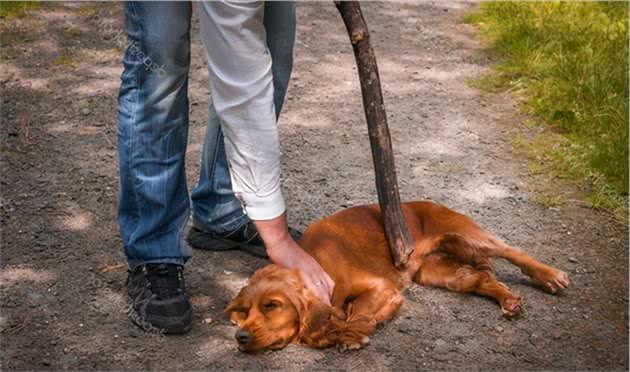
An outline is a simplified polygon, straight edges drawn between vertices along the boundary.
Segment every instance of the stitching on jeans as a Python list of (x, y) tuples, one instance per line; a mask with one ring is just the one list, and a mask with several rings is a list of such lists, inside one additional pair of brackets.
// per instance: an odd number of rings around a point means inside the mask
[[(127, 129), (129, 136), (127, 147), (127, 164), (128, 170), (131, 174), (132, 158), (132, 153), (133, 155), (132, 147), (135, 143), (135, 130), (130, 129), (133, 125), (128, 124)], [(135, 87), (134, 100), (133, 105), (131, 123), (135, 123), (137, 119), (138, 104), (139, 100), (140, 90), (139, 73), (134, 73)], [(131, 184), (136, 204), (136, 222), (134, 228), (134, 233), (137, 229), (139, 224), (137, 220), (139, 219), (140, 203), (135, 183), (132, 178)], [(130, 15), (134, 18), (134, 22), (140, 30), (142, 35), (142, 26), (137, 14), (137, 10), (133, 2), (128, 2), (129, 5)], [(135, 64), (132, 65), (136, 68)], [(144, 46), (142, 46), (143, 50)]]

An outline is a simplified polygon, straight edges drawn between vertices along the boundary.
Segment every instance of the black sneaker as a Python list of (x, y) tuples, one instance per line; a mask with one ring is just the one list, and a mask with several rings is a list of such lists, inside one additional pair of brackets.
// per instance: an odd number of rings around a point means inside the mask
[[(189, 231), (186, 240), (193, 248), (214, 251), (220, 251), (240, 249), (256, 257), (263, 258), (268, 258), (264, 244), (253, 222), (249, 221), (248, 223), (233, 231), (223, 234), (208, 233), (198, 228), (193, 225)], [(302, 233), (295, 229), (289, 228), (290, 235), (297, 241), (301, 238)]]
[(133, 272), (129, 271), (126, 285), (131, 305), (130, 319), (144, 331), (148, 333), (180, 334), (186, 333), (191, 329), (192, 307), (185, 288), (182, 265), (173, 264), (148, 264), (138, 266)]

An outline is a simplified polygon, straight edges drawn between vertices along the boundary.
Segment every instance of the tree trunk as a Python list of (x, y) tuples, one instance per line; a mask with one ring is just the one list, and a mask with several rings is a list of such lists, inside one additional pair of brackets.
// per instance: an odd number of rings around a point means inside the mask
[(380, 208), (385, 232), (394, 263), (397, 268), (403, 267), (406, 263), (410, 254), (413, 250), (413, 242), (401, 208), (396, 176), (393, 152), (387, 121), (376, 60), (370, 41), (366, 22), (363, 17), (359, 3), (355, 1), (334, 1), (342, 17), (352, 44), (359, 76), (375, 171), (376, 184)]

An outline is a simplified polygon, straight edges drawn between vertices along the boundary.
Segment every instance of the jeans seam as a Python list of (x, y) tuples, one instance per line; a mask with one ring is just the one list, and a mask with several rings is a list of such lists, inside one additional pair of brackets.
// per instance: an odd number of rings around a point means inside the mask
[[(129, 173), (127, 176), (132, 173), (132, 145), (134, 144), (135, 136), (134, 132), (131, 127), (130, 123), (135, 123), (137, 118), (137, 111), (138, 107), (140, 86), (137, 74), (133, 74), (135, 85), (132, 107), (132, 116), (126, 126), (126, 132), (129, 133), (126, 146), (126, 165)], [(136, 205), (135, 214), (138, 221), (139, 215), (140, 208), (138, 196), (135, 183), (133, 179), (130, 181), (134, 196), (134, 201)], [(133, 2), (128, 2), (129, 6), (129, 16), (134, 17), (138, 26), (141, 27), (140, 23), (137, 19), (137, 13)], [(134, 227), (134, 231), (137, 229), (138, 223), (136, 220)]]

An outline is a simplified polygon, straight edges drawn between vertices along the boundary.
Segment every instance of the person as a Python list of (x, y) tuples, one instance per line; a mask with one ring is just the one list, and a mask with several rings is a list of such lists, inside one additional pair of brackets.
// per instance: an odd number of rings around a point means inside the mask
[[(192, 193), (192, 226), (186, 239), (195, 248), (216, 250), (241, 249), (256, 255), (267, 255), (275, 264), (298, 269), (306, 285), (327, 303), (335, 284), (316, 261), (298, 246), (288, 229), (284, 200), (280, 189), (279, 144), (276, 121), (282, 107), (292, 67), (292, 57), (295, 34), (295, 4), (291, 2), (205, 2), (198, 5), (202, 36), (207, 55), (212, 98), (198, 184)], [(192, 309), (185, 286), (183, 268), (192, 253), (185, 241), (185, 229), (191, 209), (184, 166), (188, 131), (188, 76), (190, 64), (190, 31), (192, 7), (191, 2), (125, 2), (125, 28), (130, 43), (124, 53), (118, 108), (118, 148), (120, 185), (118, 207), (118, 220), (129, 271), (127, 289), (133, 311), (132, 321), (141, 326), (149, 325), (166, 333), (184, 333), (190, 330)]]

